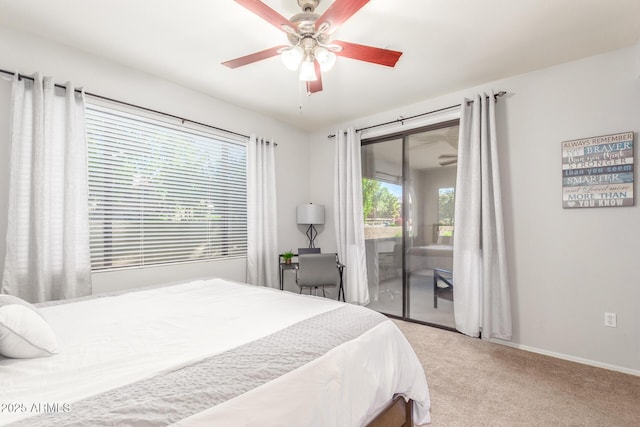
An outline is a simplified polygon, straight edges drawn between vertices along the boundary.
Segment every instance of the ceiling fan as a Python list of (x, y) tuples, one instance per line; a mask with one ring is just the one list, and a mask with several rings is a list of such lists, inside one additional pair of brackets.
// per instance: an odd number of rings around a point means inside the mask
[(377, 64), (394, 67), (402, 52), (335, 40), (330, 42), (330, 36), (348, 19), (364, 6), (370, 0), (337, 0), (321, 15), (314, 12), (321, 0), (296, 0), (303, 11), (295, 15), (290, 19), (285, 18), (260, 0), (233, 0), (287, 34), (289, 44), (277, 46), (221, 63), (230, 68), (236, 68), (278, 55), (280, 55), (286, 67), (294, 71), (299, 70), (299, 80), (305, 81), (308, 95), (322, 91), (322, 80), (321, 73), (330, 69), (335, 63), (336, 55)]
[(457, 154), (443, 154), (439, 156), (438, 157), (438, 162), (440, 166), (445, 166), (452, 165), (457, 163)]

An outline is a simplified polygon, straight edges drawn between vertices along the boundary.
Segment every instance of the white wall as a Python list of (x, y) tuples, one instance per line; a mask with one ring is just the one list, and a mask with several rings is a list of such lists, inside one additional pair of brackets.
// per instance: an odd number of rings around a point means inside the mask
[[(304, 246), (306, 239), (303, 233), (299, 232), (295, 224), (295, 206), (307, 201), (309, 193), (309, 176), (307, 167), (309, 139), (308, 134), (266, 117), (237, 107), (155, 77), (103, 60), (98, 57), (15, 30), (0, 27), (0, 68), (30, 74), (37, 72), (54, 77), (60, 84), (70, 80), (77, 86), (83, 86), (86, 91), (168, 113), (247, 135), (254, 133), (261, 136), (272, 138), (278, 143), (276, 158), (277, 167), (279, 227), (279, 253), (290, 247)], [(94, 292), (126, 288), (164, 282), (169, 283), (206, 276), (218, 276), (245, 282), (246, 259), (196, 263), (177, 266), (128, 270), (112, 273), (93, 274)], [(10, 149), (9, 128), (10, 78), (3, 78), (0, 74), (0, 206), (7, 206)], [(0, 209), (0, 243), (6, 234), (6, 209)], [(4, 264), (5, 246), (3, 242), (0, 246), (0, 275)]]
[[(636, 65), (638, 48), (634, 46), (605, 54), (490, 83), (340, 125), (359, 128), (456, 104), (482, 90), (506, 90), (509, 94), (497, 103), (501, 149), (503, 188), (514, 327), (513, 344), (523, 348), (633, 373), (640, 374), (640, 275), (637, 264), (640, 247), (640, 226), (638, 201), (634, 207), (567, 210), (561, 208), (561, 141), (627, 131), (634, 131), (636, 144), (640, 127), (640, 82)], [(335, 132), (336, 127), (311, 135), (311, 198), (332, 210), (333, 190), (325, 184), (332, 181), (334, 140), (326, 137)], [(335, 245), (331, 220), (326, 222), (322, 247)], [(618, 328), (603, 327), (603, 312), (617, 312)]]

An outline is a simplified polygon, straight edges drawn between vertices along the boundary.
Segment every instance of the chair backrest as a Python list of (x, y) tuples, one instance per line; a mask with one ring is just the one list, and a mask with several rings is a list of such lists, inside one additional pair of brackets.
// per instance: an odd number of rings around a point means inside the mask
[(314, 254), (305, 254), (299, 255), (298, 277), (298, 286), (336, 286), (338, 279), (338, 271), (336, 254), (332, 253), (316, 253)]
[(304, 254), (321, 253), (321, 248), (298, 248), (298, 254)]

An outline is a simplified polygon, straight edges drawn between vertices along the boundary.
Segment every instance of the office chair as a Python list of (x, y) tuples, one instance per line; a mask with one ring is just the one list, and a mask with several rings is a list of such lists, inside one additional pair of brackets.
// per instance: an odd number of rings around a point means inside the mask
[(321, 248), (298, 248), (298, 255), (305, 254), (317, 253), (321, 253)]
[(337, 287), (339, 276), (339, 266), (337, 260), (337, 255), (334, 253), (312, 253), (310, 254), (299, 254), (298, 260), (299, 264), (296, 270), (296, 283), (300, 289), (300, 294), (304, 288), (309, 288), (309, 294), (311, 294), (311, 290), (315, 289), (317, 295), (317, 290), (320, 286), (323, 292), (323, 296), (326, 296), (325, 287)]
[[(379, 253), (379, 272), (384, 273), (384, 280), (380, 282), (386, 282), (389, 287), (379, 290), (377, 294), (387, 294), (390, 300), (394, 301), (396, 295), (402, 294), (400, 291), (395, 289), (397, 287), (392, 285), (394, 284), (389, 285), (388, 279), (397, 282), (396, 277), (402, 277), (402, 264), (403, 260), (402, 253), (402, 243), (395, 242), (393, 246), (393, 252), (383, 252)], [(391, 276), (389, 278), (389, 272), (391, 272)], [(400, 287), (402, 286), (400, 282)]]

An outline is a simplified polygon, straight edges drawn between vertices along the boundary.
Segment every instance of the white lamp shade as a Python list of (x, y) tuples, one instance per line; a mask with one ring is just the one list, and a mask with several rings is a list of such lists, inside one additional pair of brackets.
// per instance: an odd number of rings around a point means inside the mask
[(288, 49), (284, 50), (281, 54), (281, 58), (284, 64), (289, 70), (293, 71), (297, 71), (299, 67), (304, 54), (302, 49), (298, 46)]
[(297, 224), (324, 224), (324, 220), (325, 212), (324, 205), (314, 204), (309, 203), (297, 206)]
[(317, 76), (315, 70), (315, 63), (312, 61), (304, 60), (300, 66), (299, 76), (299, 80), (304, 81), (317, 81)]
[(322, 47), (318, 47), (315, 51), (315, 55), (316, 59), (320, 65), (321, 71), (325, 72), (330, 70), (334, 65), (336, 61), (336, 54)]

